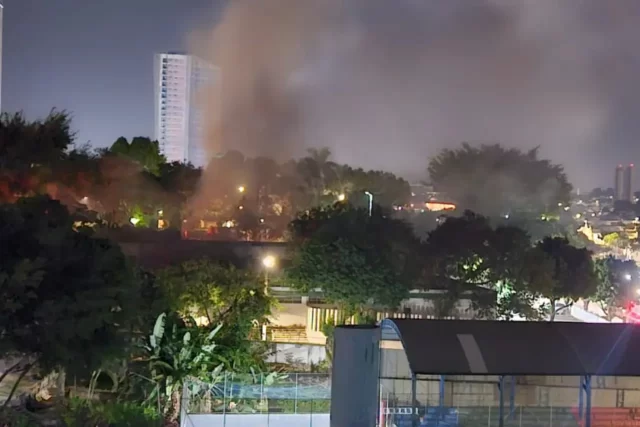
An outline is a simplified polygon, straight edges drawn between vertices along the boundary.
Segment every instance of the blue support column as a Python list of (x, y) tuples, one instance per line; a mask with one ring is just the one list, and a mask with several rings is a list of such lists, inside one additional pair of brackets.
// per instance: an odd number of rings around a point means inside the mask
[(498, 385), (499, 391), (499, 413), (498, 415), (499, 419), (498, 426), (500, 427), (504, 427), (504, 376), (500, 376), (499, 379)]
[(591, 387), (591, 375), (586, 375), (584, 378), (585, 403), (585, 422), (584, 427), (591, 427)]
[(440, 411), (442, 411), (445, 405), (445, 376), (441, 374), (440, 378), (439, 387), (439, 403)]
[(419, 423), (418, 413), (417, 390), (417, 379), (415, 374), (412, 374), (411, 381), (411, 391), (412, 413), (412, 427), (418, 427)]
[(510, 419), (513, 419), (515, 414), (515, 406), (516, 384), (516, 378), (515, 376), (511, 376), (510, 393)]
[(583, 420), (584, 406), (584, 395), (585, 377), (580, 375), (579, 392), (578, 412), (578, 416), (579, 420)]

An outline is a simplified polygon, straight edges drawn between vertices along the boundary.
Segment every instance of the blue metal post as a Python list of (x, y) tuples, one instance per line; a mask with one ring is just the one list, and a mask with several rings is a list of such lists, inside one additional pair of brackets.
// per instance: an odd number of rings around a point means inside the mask
[(412, 413), (412, 427), (418, 427), (419, 422), (418, 413), (417, 390), (417, 379), (415, 374), (412, 374), (411, 381), (411, 391)]
[(515, 415), (515, 408), (516, 386), (516, 377), (511, 375), (510, 401), (510, 420), (511, 418), (512, 420)]
[(581, 421), (582, 420), (584, 411), (584, 396), (585, 378), (584, 376), (580, 376), (579, 392), (578, 413), (578, 417)]
[(499, 421), (498, 426), (500, 427), (504, 427), (504, 392), (503, 394), (504, 386), (504, 376), (500, 376), (499, 379), (498, 385), (499, 391)]
[(439, 403), (440, 411), (442, 411), (445, 405), (445, 376), (441, 374), (440, 378), (439, 387)]
[(584, 378), (585, 400), (586, 400), (585, 411), (585, 427), (591, 427), (591, 388), (591, 375), (586, 375)]

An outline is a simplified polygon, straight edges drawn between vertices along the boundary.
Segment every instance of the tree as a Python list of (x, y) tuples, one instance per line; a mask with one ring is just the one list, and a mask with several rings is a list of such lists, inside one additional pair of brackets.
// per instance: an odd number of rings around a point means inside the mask
[(134, 371), (142, 372), (144, 377), (153, 379), (156, 384), (147, 398), (147, 402), (153, 402), (159, 398), (163, 407), (162, 412), (168, 421), (175, 422), (178, 418), (180, 411), (183, 385), (188, 378), (193, 377), (212, 384), (217, 382), (224, 365), (216, 350), (218, 346), (214, 340), (222, 325), (210, 325), (206, 327), (199, 327), (193, 319), (189, 318), (185, 320), (173, 314), (168, 315), (163, 313), (157, 319), (151, 335), (144, 342), (142, 346), (142, 355), (135, 360)]
[[(550, 305), (549, 309), (550, 321), (554, 321), (556, 313), (581, 298), (585, 298), (591, 295), (597, 290), (598, 280), (590, 252), (586, 249), (580, 249), (572, 246), (566, 238), (556, 237), (547, 237), (536, 245), (533, 255), (537, 260), (535, 269), (542, 278), (536, 281), (531, 291), (549, 300)], [(561, 300), (565, 301), (565, 306), (557, 307), (557, 303)]]
[(291, 239), (289, 249), (290, 263), (286, 268), (286, 277), (294, 286), (304, 291), (320, 288), (327, 299), (353, 311), (362, 310), (371, 304), (392, 308), (396, 307), (414, 285), (417, 277), (417, 258), (419, 242), (414, 235), (409, 225), (404, 222), (390, 217), (379, 209), (374, 209), (371, 218), (366, 209), (358, 209), (346, 204), (339, 203), (333, 206), (316, 208), (302, 214), (290, 224)]
[(247, 340), (255, 324), (266, 324), (274, 302), (265, 292), (264, 282), (255, 274), (245, 269), (239, 269), (229, 264), (200, 260), (198, 261), (188, 261), (178, 266), (168, 268), (159, 272), (157, 278), (171, 304), (171, 308), (186, 316), (192, 316), (203, 319), (204, 323), (211, 325), (223, 324), (234, 326), (224, 329), (217, 337), (217, 342), (220, 347), (219, 354), (226, 359), (227, 368), (235, 370), (258, 366), (262, 363), (258, 356), (259, 349)]
[(448, 316), (458, 300), (465, 294), (471, 299), (475, 309), (486, 317), (509, 318), (515, 314), (535, 318), (538, 314), (532, 309), (533, 295), (527, 290), (531, 279), (528, 269), (528, 253), (531, 247), (529, 237), (524, 230), (511, 226), (500, 226), (494, 229), (486, 217), (467, 211), (460, 217), (447, 218), (434, 230), (430, 232), (424, 246), (426, 262), (422, 287), (426, 289), (436, 289), (446, 292), (438, 302), (439, 316)]
[(607, 234), (603, 238), (603, 242), (608, 246), (616, 246), (620, 243), (621, 239), (619, 233), (615, 232)]
[(87, 229), (74, 229), (74, 217), (58, 202), (42, 196), (28, 199), (21, 199), (16, 205), (0, 205), (0, 284), (0, 348), (5, 355), (12, 354), (23, 356), (29, 361), (23, 375), (35, 364), (45, 372), (57, 370), (80, 374), (91, 372), (105, 360), (122, 354), (128, 343), (126, 333), (134, 323), (135, 308), (138, 293), (135, 273), (118, 246), (107, 240), (95, 238)]
[(536, 216), (542, 213), (557, 211), (559, 205), (563, 205), (569, 202), (572, 188), (561, 166), (553, 164), (547, 160), (539, 159), (537, 147), (525, 153), (515, 149), (508, 149), (498, 145), (483, 145), (476, 147), (464, 143), (461, 148), (444, 150), (429, 162), (428, 171), (431, 182), (438, 191), (445, 193), (461, 207), (492, 217), (502, 216), (516, 212), (531, 212)]
[(595, 261), (595, 271), (598, 278), (598, 281), (595, 293), (589, 298), (598, 304), (609, 321), (615, 316), (616, 310), (624, 307), (625, 302), (636, 298), (637, 289), (633, 289), (634, 279), (638, 274), (638, 268), (634, 261), (630, 260), (621, 260), (610, 256), (605, 258), (600, 258)]
[(148, 172), (154, 175), (159, 175), (161, 166), (166, 162), (166, 158), (161, 154), (158, 141), (154, 141), (146, 137), (134, 137), (130, 143), (123, 137), (119, 137), (114, 143), (109, 150), (109, 152), (126, 158), (136, 163)]
[(13, 201), (22, 196), (44, 192), (44, 186), (51, 177), (51, 169), (60, 162), (68, 148), (72, 147), (75, 135), (71, 129), (71, 119), (69, 113), (54, 110), (43, 120), (27, 121), (22, 113), (10, 114), (6, 113), (0, 114), (0, 201)]

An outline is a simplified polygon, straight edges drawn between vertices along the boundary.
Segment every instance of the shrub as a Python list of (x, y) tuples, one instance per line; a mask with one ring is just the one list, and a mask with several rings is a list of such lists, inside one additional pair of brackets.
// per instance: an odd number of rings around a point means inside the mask
[(63, 409), (61, 415), (64, 427), (82, 427), (107, 425), (110, 427), (162, 427), (163, 423), (162, 417), (158, 414), (156, 410), (131, 403), (105, 402), (101, 402), (78, 399), (71, 399)]

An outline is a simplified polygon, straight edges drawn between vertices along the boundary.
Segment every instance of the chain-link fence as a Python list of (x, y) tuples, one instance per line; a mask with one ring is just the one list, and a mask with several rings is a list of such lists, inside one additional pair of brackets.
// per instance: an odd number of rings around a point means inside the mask
[[(328, 374), (295, 373), (289, 374), (259, 374), (253, 375), (224, 373), (214, 383), (206, 383), (193, 379), (184, 384), (182, 410), (183, 426), (195, 427), (204, 426), (284, 426), (291, 425), (300, 426), (305, 425), (321, 427), (325, 417), (327, 421), (330, 408), (331, 380)], [(259, 420), (255, 415), (264, 415)]]

